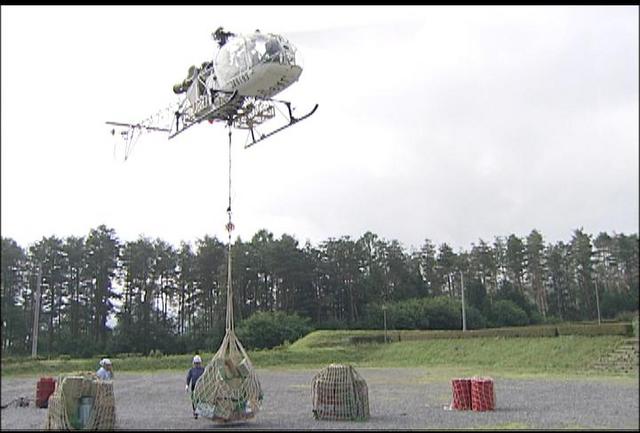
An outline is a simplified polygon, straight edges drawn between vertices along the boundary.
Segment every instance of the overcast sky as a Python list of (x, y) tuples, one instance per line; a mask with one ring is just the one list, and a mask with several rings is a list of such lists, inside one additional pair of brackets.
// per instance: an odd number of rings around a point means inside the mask
[(524, 237), (536, 228), (547, 242), (570, 241), (573, 230), (582, 226), (588, 234), (639, 232), (639, 53), (638, 8), (634, 6), (506, 7), (373, 7), (304, 6), (258, 7), (2, 6), (1, 39), (1, 233), (26, 247), (44, 236), (83, 236), (102, 223), (114, 229), (121, 241), (135, 240), (141, 235), (163, 239), (175, 245), (211, 235), (226, 241), (227, 174), (227, 131), (223, 125), (202, 123), (172, 140), (161, 134), (145, 134), (125, 163), (104, 121), (138, 122), (176, 100), (171, 86), (185, 78), (188, 67), (212, 58), (215, 44), (210, 35), (219, 25), (238, 33), (260, 31), (285, 35), (299, 49), (304, 69), (299, 81), (279, 95), (303, 112), (319, 104), (317, 112), (307, 120), (246, 150), (242, 148), (244, 135), (234, 132), (233, 163), (233, 206), (236, 234), (247, 240), (261, 228), (314, 243), (346, 235), (358, 239), (367, 229), (386, 239), (397, 239), (407, 248), (419, 248), (427, 237), (437, 244), (448, 242), (455, 250), (512, 233)]

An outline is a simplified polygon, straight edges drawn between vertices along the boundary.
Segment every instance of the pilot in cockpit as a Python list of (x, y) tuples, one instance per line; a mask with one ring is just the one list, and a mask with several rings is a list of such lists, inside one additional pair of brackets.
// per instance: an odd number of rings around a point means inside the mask
[(213, 34), (212, 32), (212, 37), (218, 42), (218, 46), (220, 47), (224, 46), (229, 38), (233, 36), (237, 36), (234, 33), (230, 32), (225, 32), (223, 28), (224, 27), (219, 27)]

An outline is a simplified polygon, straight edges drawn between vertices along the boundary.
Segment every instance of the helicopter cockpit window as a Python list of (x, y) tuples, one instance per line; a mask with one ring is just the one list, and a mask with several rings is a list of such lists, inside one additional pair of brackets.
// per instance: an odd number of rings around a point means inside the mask
[(257, 33), (246, 39), (246, 44), (249, 55), (251, 65), (255, 65), (262, 63), (280, 62), (281, 47), (278, 41), (273, 36)]
[(215, 68), (218, 79), (223, 82), (228, 82), (236, 75), (247, 70), (250, 66), (248, 63), (247, 54), (247, 50), (245, 38), (241, 37), (233, 37), (219, 50), (215, 63), (216, 63)]
[(249, 53), (250, 61), (252, 65), (256, 65), (262, 61), (265, 51), (266, 37), (260, 34), (256, 34), (251, 37), (247, 42)]
[(295, 64), (295, 48), (285, 39), (278, 35), (268, 34), (267, 36), (256, 32), (247, 42), (250, 52), (251, 63), (255, 65), (259, 63), (266, 63)]
[(263, 57), (263, 62), (279, 62), (280, 60), (281, 47), (277, 39), (272, 36), (267, 40), (265, 42), (265, 51)]
[(293, 45), (283, 37), (278, 35), (276, 37), (282, 53), (282, 58), (280, 62), (285, 64), (296, 65), (295, 58), (295, 49)]
[(220, 48), (216, 57), (215, 66), (216, 75), (218, 80), (223, 86), (228, 83), (240, 74), (244, 73), (249, 69), (260, 64), (276, 63), (286, 65), (296, 65), (296, 48), (284, 38), (278, 35), (256, 33), (250, 36), (236, 36), (229, 39), (225, 45)]

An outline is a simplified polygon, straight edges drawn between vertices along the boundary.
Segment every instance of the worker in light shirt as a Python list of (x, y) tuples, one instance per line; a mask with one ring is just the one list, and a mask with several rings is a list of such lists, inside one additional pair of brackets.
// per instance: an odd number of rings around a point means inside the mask
[(100, 367), (96, 373), (97, 377), (100, 379), (105, 380), (109, 380), (113, 379), (113, 374), (112, 365), (111, 361), (107, 358), (103, 358), (99, 363)]

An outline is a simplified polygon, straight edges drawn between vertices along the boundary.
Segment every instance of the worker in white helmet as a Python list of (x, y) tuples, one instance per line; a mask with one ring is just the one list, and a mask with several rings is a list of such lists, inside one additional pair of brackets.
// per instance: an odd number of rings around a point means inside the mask
[[(190, 391), (193, 393), (197, 381), (204, 371), (204, 367), (202, 365), (202, 361), (200, 355), (195, 355), (192, 360), (193, 366), (188, 372), (186, 380), (187, 383), (185, 389), (188, 393)], [(192, 399), (192, 403), (193, 415), (196, 420), (198, 417), (196, 410), (195, 404)]]
[(100, 367), (96, 373), (97, 377), (103, 380), (111, 380), (113, 377), (112, 363), (111, 362), (108, 358), (103, 358), (99, 363)]

